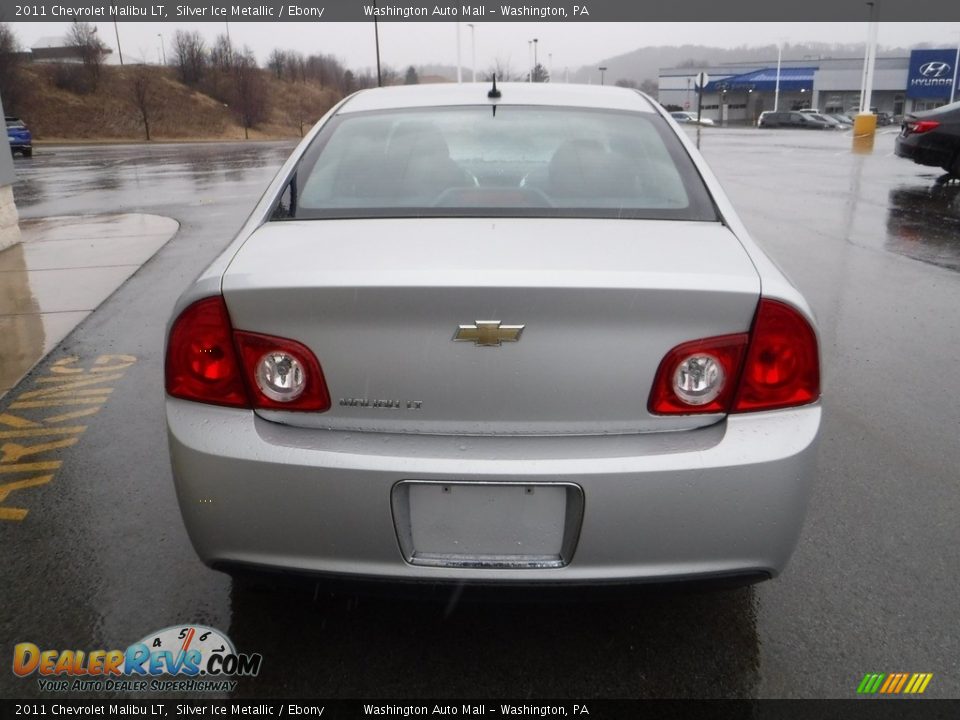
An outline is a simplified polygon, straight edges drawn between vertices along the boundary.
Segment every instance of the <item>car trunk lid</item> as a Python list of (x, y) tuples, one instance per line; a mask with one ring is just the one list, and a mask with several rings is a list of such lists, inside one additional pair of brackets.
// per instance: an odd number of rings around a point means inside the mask
[[(717, 422), (718, 415), (661, 417), (648, 412), (647, 403), (657, 367), (670, 349), (692, 339), (749, 331), (760, 292), (760, 277), (734, 234), (720, 223), (650, 220), (436, 218), (270, 222), (256, 230), (238, 252), (223, 278), (223, 292), (235, 329), (295, 339), (313, 350), (321, 363), (332, 398), (332, 409), (323, 413), (258, 411), (263, 418), (293, 426), (361, 431), (455, 434), (595, 434), (679, 430)], [(504, 326), (524, 326), (517, 340), (511, 342)], [(483, 322), (501, 322), (500, 332)]]

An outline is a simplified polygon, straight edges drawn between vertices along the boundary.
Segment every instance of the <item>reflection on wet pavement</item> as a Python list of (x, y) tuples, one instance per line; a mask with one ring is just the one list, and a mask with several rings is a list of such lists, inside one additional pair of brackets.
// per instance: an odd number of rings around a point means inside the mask
[(887, 223), (887, 238), (886, 247), (890, 250), (912, 258), (954, 270), (960, 270), (960, 181), (945, 184), (933, 183), (926, 185), (901, 186), (890, 190)]
[(178, 226), (177, 221), (153, 215), (127, 214), (117, 215), (55, 217), (21, 222), (22, 243), (0, 252), (0, 357), (0, 396), (14, 386), (21, 377), (173, 236)]
[(37, 216), (89, 211), (90, 205), (104, 206), (97, 196), (109, 197), (109, 205), (112, 210), (141, 208), (157, 201), (182, 206), (202, 204), (211, 200), (203, 194), (223, 187), (250, 184), (256, 186), (254, 197), (261, 192), (269, 176), (289, 154), (293, 143), (285, 141), (266, 143), (212, 143), (129, 145), (47, 146), (37, 148), (32, 158), (19, 160), (15, 163), (17, 176), (14, 192), (20, 215)]

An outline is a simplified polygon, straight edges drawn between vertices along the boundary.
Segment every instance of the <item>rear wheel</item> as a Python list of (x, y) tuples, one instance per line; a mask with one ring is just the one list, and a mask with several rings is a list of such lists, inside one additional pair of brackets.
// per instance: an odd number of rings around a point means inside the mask
[(26, 147), (28, 148), (23, 148), (21, 152), (24, 157), (32, 157), (32, 147)]
[(960, 149), (955, 154), (952, 162), (949, 166), (944, 168), (947, 172), (955, 178), (960, 179)]

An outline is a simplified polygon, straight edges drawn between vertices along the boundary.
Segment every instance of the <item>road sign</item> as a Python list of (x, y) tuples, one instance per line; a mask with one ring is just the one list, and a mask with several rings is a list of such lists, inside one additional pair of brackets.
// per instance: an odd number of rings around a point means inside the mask
[(710, 82), (710, 77), (706, 72), (701, 72), (696, 75), (694, 82), (697, 88), (702, 88)]

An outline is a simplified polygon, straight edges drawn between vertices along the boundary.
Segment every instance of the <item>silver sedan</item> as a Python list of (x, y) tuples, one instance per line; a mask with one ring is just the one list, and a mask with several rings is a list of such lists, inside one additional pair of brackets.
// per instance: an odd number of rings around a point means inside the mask
[(552, 84), (463, 84), (382, 88), (354, 93), (331, 110), (292, 153), (235, 239), (179, 299), (168, 330), (165, 369), (170, 450), (179, 504), (191, 540), (203, 561), (223, 570), (262, 568), (331, 576), (433, 582), (592, 584), (719, 578), (766, 579), (783, 570), (800, 533), (812, 479), (821, 416), (818, 335), (807, 303), (750, 237), (700, 154), (657, 103), (630, 89)]

